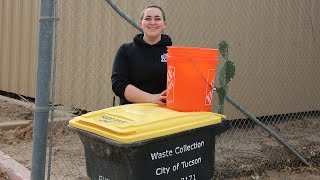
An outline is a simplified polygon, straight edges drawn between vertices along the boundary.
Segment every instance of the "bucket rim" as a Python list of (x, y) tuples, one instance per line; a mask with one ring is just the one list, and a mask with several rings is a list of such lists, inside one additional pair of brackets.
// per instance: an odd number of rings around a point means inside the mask
[(189, 49), (198, 50), (205, 50), (218, 51), (218, 49), (212, 48), (207, 48), (199, 47), (195, 47), (181, 46), (167, 46), (168, 49), (182, 49), (180, 50), (185, 49), (191, 50)]
[(187, 61), (191, 60), (200, 61), (218, 61), (218, 57), (199, 57), (183, 56), (173, 56), (169, 55), (166, 57), (170, 57), (166, 60), (182, 61)]

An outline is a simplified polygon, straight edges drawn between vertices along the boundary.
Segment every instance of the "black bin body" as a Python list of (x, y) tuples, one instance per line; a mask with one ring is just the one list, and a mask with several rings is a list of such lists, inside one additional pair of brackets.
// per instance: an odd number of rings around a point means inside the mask
[(86, 165), (88, 176), (93, 180), (209, 180), (213, 177), (214, 171), (215, 137), (225, 131), (229, 128), (229, 122), (225, 119), (222, 123), (216, 124), (169, 135), (159, 137), (147, 140), (126, 144), (117, 142), (83, 130), (72, 127), (71, 128), (77, 131), (85, 149)]

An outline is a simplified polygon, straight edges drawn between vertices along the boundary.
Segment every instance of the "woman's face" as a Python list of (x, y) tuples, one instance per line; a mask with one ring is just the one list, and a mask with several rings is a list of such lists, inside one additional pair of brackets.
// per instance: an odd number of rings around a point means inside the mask
[(161, 34), (165, 27), (166, 27), (166, 23), (163, 18), (162, 11), (157, 8), (152, 7), (145, 10), (143, 19), (141, 20), (140, 25), (143, 30), (145, 37), (151, 39), (155, 39), (161, 37)]

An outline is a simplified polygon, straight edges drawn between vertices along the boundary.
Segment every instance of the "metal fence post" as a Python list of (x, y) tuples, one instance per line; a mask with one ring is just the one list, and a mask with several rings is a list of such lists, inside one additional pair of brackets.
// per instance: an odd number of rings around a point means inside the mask
[(45, 176), (46, 151), (47, 139), (48, 117), (50, 109), (49, 103), (50, 95), (51, 64), (52, 58), (53, 27), (54, 23), (54, 0), (40, 0), (40, 12), (39, 29), (38, 52), (37, 75), (36, 92), (33, 129), (33, 142), (32, 153), (31, 176), (31, 180), (43, 180)]

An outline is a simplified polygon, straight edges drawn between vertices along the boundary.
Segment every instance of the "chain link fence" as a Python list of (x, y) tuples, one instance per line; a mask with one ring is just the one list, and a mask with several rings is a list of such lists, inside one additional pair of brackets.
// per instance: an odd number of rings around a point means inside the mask
[[(278, 134), (310, 163), (315, 166), (319, 167), (319, 139), (320, 81), (320, 60), (320, 23), (319, 19), (320, 9), (320, 2), (316, 0), (300, 1), (296, 0), (244, 1), (235, 0), (229, 1), (218, 0), (194, 1), (189, 0), (163, 1), (157, 0), (125, 1), (115, 0), (114, 2), (129, 16), (138, 22), (141, 11), (149, 4), (158, 4), (165, 10), (168, 23), (165, 33), (172, 37), (174, 46), (184, 46), (218, 48), (218, 42), (225, 39), (229, 44), (229, 58), (236, 64), (236, 74), (229, 87), (228, 95)], [(55, 72), (53, 96), (54, 112), (50, 141), (47, 173), (48, 179), (86, 179), (85, 160), (83, 147), (77, 135), (67, 128), (67, 121), (77, 115), (113, 106), (113, 96), (110, 78), (113, 59), (117, 50), (122, 43), (131, 41), (135, 34), (140, 32), (118, 15), (105, 0), (57, 0), (56, 4), (58, 20), (56, 26)], [(216, 155), (215, 174), (220, 179), (245, 175), (252, 175), (257, 176), (269, 169), (299, 168), (302, 163), (259, 126), (255, 124), (235, 107), (226, 102), (225, 114), (232, 123), (231, 129), (216, 139)], [(213, 101), (217, 101), (217, 94)]]

